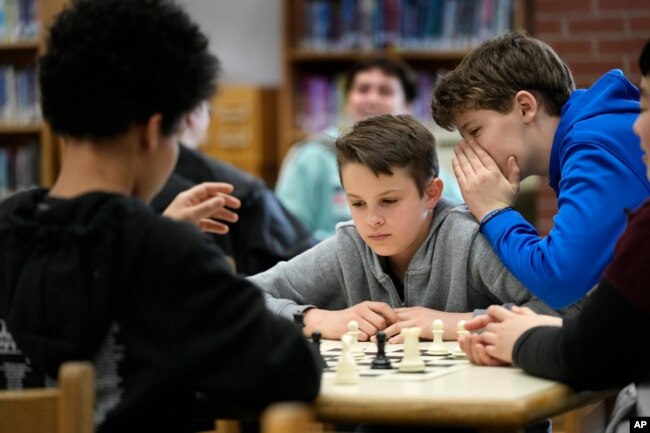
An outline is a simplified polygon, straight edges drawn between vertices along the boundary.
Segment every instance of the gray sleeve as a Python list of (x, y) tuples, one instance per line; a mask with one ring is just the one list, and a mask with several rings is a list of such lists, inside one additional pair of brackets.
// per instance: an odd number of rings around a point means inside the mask
[(336, 236), (322, 242), (287, 262), (281, 262), (265, 272), (247, 278), (263, 290), (267, 308), (276, 314), (292, 319), (294, 313), (303, 311), (308, 308), (313, 307), (333, 310), (346, 308), (346, 296), (341, 267), (336, 248)]
[[(490, 299), (495, 303), (499, 303), (507, 307), (515, 305), (528, 307), (537, 313), (555, 316), (563, 316), (566, 311), (553, 309), (531, 293), (504, 265), (481, 233), (477, 233), (473, 240), (468, 263), (468, 297), (472, 297), (470, 291), (475, 291), (474, 296), (478, 299)], [(474, 311), (474, 315), (483, 313), (487, 305), (481, 305)]]

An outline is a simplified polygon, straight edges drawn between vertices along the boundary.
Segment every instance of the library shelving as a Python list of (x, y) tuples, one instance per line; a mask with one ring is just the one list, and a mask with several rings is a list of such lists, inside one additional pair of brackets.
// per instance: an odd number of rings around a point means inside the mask
[(17, 189), (38, 185), (50, 186), (54, 180), (59, 165), (59, 149), (58, 140), (51, 133), (41, 117), (37, 83), (36, 60), (43, 47), (44, 32), (53, 16), (64, 7), (65, 0), (0, 0), (0, 200)]
[(414, 114), (425, 123), (433, 123), (430, 114), (431, 91), (437, 76), (454, 68), (468, 51), (482, 41), (512, 29), (530, 29), (532, 9), (530, 0), (283, 0), (283, 82), (278, 99), (279, 132), (277, 161), (281, 161), (292, 144), (324, 126), (338, 124), (343, 102), (344, 73), (353, 62), (363, 57), (382, 56), (396, 56), (409, 63), (418, 73), (421, 89), (419, 97), (413, 106)]

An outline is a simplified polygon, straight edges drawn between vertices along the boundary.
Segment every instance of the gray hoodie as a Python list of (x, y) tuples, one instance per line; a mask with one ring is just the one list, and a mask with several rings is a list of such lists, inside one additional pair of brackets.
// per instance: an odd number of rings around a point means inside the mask
[(387, 271), (387, 260), (373, 252), (360, 237), (352, 221), (338, 224), (335, 235), (287, 262), (281, 262), (269, 270), (248, 278), (264, 290), (267, 305), (270, 310), (287, 318), (310, 307), (332, 310), (342, 310), (367, 300), (385, 302), (394, 308), (404, 306), (420, 306), (447, 312), (469, 312), (495, 304), (513, 303), (527, 306), (539, 313), (558, 315), (558, 311), (552, 309), (530, 293), (504, 266), (479, 230), (479, 225), (464, 205), (456, 205), (443, 199), (437, 205), (429, 234), (412, 259), (404, 277), (404, 302), (400, 300), (396, 289)]

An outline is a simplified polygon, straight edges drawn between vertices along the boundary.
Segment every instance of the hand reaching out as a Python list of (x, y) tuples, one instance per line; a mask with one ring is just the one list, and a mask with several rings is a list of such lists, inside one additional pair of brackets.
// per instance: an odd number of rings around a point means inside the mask
[(211, 182), (206, 182), (195, 186), (179, 194), (175, 198), (165, 210), (163, 215), (179, 221), (191, 222), (198, 226), (202, 231), (219, 234), (226, 234), (230, 228), (225, 224), (215, 220), (216, 219), (233, 223), (238, 220), (238, 215), (230, 209), (238, 209), (241, 205), (240, 200), (230, 195), (233, 190), (233, 186), (227, 183)]
[(310, 335), (314, 331), (320, 331), (323, 338), (337, 340), (348, 331), (348, 323), (353, 320), (357, 321), (359, 325), (359, 330), (358, 341), (369, 341), (370, 337), (375, 335), (378, 331), (383, 330), (392, 323), (396, 322), (398, 319), (397, 315), (389, 305), (383, 302), (365, 301), (344, 310), (334, 311), (317, 309), (315, 308), (307, 310), (304, 315), (305, 326), (304, 331), (306, 335)]
[(520, 173), (519, 167), (514, 156), (509, 156), (507, 160), (507, 172), (503, 173), (495, 161), (478, 142), (472, 139), (463, 139), (454, 147), (455, 157), (451, 162), (464, 199), (474, 217), (479, 221), (490, 211), (511, 206), (514, 202), (519, 191)]
[(456, 339), (456, 325), (459, 320), (466, 320), (471, 318), (471, 313), (456, 313), (444, 312), (419, 306), (414, 307), (408, 307), (398, 308), (394, 310), (397, 314), (398, 320), (384, 330), (390, 344), (403, 343), (400, 333), (402, 329), (408, 327), (421, 327), (421, 338), (428, 339), (432, 339), (432, 326), (433, 320), (438, 319), (442, 320), (444, 324), (444, 333), (443, 338), (449, 340)]

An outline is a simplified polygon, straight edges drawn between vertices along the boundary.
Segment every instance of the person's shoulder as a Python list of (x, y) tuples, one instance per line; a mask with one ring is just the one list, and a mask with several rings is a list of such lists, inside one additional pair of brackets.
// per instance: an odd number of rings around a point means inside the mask
[(11, 212), (18, 207), (22, 206), (26, 203), (33, 203), (42, 201), (43, 197), (47, 194), (47, 190), (43, 188), (34, 188), (24, 191), (18, 192), (0, 200), (0, 214)]
[(230, 163), (220, 160), (209, 155), (194, 149), (188, 149), (181, 145), (183, 157), (178, 160), (177, 171), (183, 172), (192, 171), (195, 173), (204, 173), (200, 179), (195, 179), (195, 182), (209, 181), (212, 182), (224, 182), (232, 184), (234, 187), (233, 195), (241, 199), (249, 195), (252, 191), (265, 186), (264, 181), (258, 177), (236, 167)]
[(312, 134), (303, 140), (293, 145), (289, 152), (289, 159), (306, 159), (314, 157), (322, 157), (324, 156), (335, 157), (334, 144), (337, 137), (337, 131), (331, 127), (324, 130), (324, 131)]
[(473, 230), (478, 228), (478, 223), (471, 213), (469, 209), (465, 203), (457, 203), (447, 199), (441, 198), (436, 207), (434, 217), (434, 225), (438, 224), (443, 225), (465, 226)]
[(299, 160), (303, 159), (305, 160), (309, 160), (314, 157), (330, 156), (334, 155), (333, 148), (325, 143), (318, 141), (307, 141), (305, 142), (296, 144), (291, 150), (291, 154), (292, 158)]
[(465, 204), (458, 204), (445, 199), (441, 199), (436, 208), (430, 233), (437, 238), (438, 242), (460, 245), (474, 242), (483, 236), (480, 232), (478, 223)]

